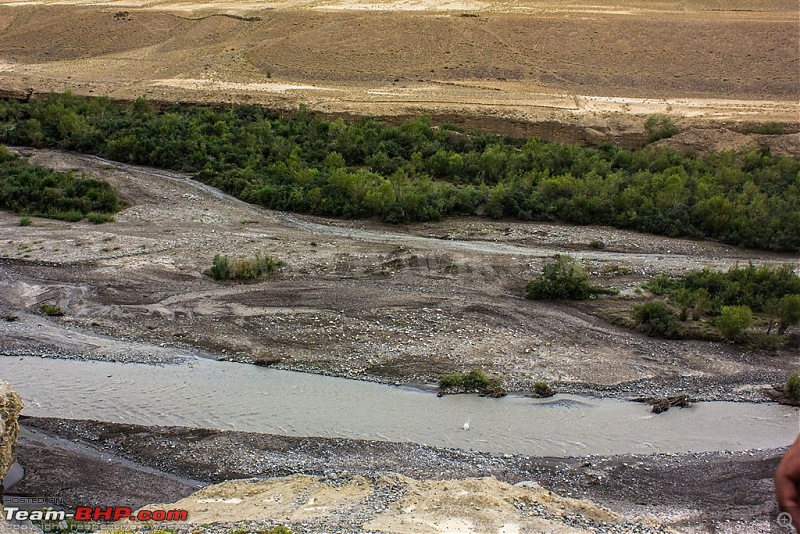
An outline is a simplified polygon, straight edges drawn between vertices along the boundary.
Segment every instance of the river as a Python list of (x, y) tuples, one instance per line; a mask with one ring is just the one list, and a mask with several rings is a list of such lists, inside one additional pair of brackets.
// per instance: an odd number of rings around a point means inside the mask
[(492, 452), (550, 456), (726, 450), (780, 447), (792, 442), (798, 430), (798, 409), (769, 403), (704, 402), (654, 415), (646, 404), (573, 395), (558, 395), (544, 400), (517, 396), (493, 399), (470, 395), (455, 395), (439, 398), (433, 393), (410, 388), (257, 367), (250, 365), (199, 358), (175, 365), (153, 365), (3, 356), (0, 360), (0, 376), (19, 392), (26, 405), (23, 415), (98, 420), (147, 425), (174, 425), (300, 436), (338, 437), (396, 441)]

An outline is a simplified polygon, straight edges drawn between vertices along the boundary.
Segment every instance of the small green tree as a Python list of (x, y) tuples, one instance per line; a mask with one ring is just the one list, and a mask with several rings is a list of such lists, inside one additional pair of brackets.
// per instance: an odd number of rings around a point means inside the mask
[(800, 323), (800, 295), (796, 294), (783, 296), (777, 303), (776, 308), (777, 315), (779, 320), (778, 325), (778, 334), (782, 335), (790, 325), (794, 325)]
[(676, 337), (678, 333), (677, 324), (677, 317), (673, 310), (663, 302), (658, 300), (654, 300), (634, 307), (634, 315), (637, 321), (639, 327), (646, 335), (650, 336), (670, 338)]
[(741, 336), (750, 325), (752, 320), (752, 310), (747, 306), (723, 306), (721, 314), (715, 319), (715, 324), (726, 339), (733, 340)]
[(534, 300), (544, 299), (561, 300), (583, 300), (589, 298), (593, 293), (593, 289), (589, 283), (589, 276), (584, 267), (574, 258), (568, 255), (558, 255), (555, 261), (546, 265), (543, 269), (542, 274), (528, 283), (525, 289), (525, 297)]

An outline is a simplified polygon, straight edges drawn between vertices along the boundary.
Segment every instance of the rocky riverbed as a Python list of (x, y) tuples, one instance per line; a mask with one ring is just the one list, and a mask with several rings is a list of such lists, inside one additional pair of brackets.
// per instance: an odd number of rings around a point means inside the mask
[[(529, 480), (554, 493), (553, 499), (582, 499), (608, 510), (610, 515), (593, 523), (587, 510), (569, 500), (570, 511), (558, 516), (558, 524), (598, 532), (657, 532), (669, 527), (684, 532), (767, 532), (778, 513), (771, 493), (771, 478), (782, 450), (756, 450), (734, 453), (730, 452), (549, 458), (489, 454), (408, 444), (338, 439), (306, 438), (173, 427), (148, 427), (89, 421), (24, 418), (18, 457), (27, 474), (9, 493), (27, 495), (60, 495), (68, 505), (123, 505), (138, 507), (151, 503), (175, 502), (196, 492), (198, 483), (211, 484), (238, 479), (270, 479), (267, 487), (229, 485), (206, 490), (205, 499), (223, 499), (257, 493), (284, 481), (288, 486), (302, 486), (310, 492), (358, 491), (360, 496), (340, 510), (334, 506), (319, 516), (302, 516), (302, 506), (290, 507), (273, 516), (250, 515), (245, 522), (236, 521), (237, 507), (219, 513), (223, 524), (213, 526), (220, 532), (235, 528), (255, 529), (286, 521), (300, 533), (330, 529), (345, 532), (363, 532), (366, 525), (410, 495), (436, 495), (452, 481), (451, 492), (471, 483), (476, 495), (498, 495), (497, 484), (515, 485)], [(534, 498), (508, 516), (553, 519), (552, 507), (538, 508)], [(472, 520), (465, 508), (452, 516)], [(284, 478), (302, 474), (312, 478)], [(466, 482), (473, 477), (484, 482)]]

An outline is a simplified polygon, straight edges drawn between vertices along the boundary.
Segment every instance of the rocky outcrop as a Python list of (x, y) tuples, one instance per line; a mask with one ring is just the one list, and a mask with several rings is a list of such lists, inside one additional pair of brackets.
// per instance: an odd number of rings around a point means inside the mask
[(588, 501), (562, 497), (544, 489), (534, 482), (523, 482), (513, 486), (490, 477), (447, 480), (418, 480), (391, 473), (369, 478), (344, 473), (331, 477), (296, 475), (283, 478), (236, 480), (210, 486), (173, 504), (150, 505), (146, 508), (186, 510), (190, 524), (223, 524), (227, 532), (233, 526), (247, 530), (266, 530), (274, 525), (287, 525), (295, 532), (345, 531), (418, 534), (423, 533), (546, 532), (572, 534), (597, 531), (618, 532), (665, 533), (670, 531), (653, 518), (630, 519)]
[(19, 433), (18, 416), (23, 407), (23, 404), (20, 398), (11, 388), (7, 382), (0, 381), (0, 480), (5, 477), (15, 460), (16, 444), (16, 440)]

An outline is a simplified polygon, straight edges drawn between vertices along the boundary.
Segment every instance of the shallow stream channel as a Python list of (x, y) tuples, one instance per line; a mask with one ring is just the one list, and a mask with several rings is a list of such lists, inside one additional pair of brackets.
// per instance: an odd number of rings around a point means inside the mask
[(158, 365), (1, 356), (0, 373), (22, 397), (26, 405), (23, 415), (96, 420), (146, 425), (173, 425), (299, 436), (336, 437), (407, 442), (496, 453), (513, 453), (542, 456), (734, 450), (780, 447), (791, 443), (798, 431), (798, 409), (769, 403), (704, 402), (654, 415), (646, 404), (573, 395), (558, 395), (543, 400), (511, 395), (500, 399), (483, 398), (476, 395), (451, 395), (440, 398), (430, 391), (198, 358), (171, 365)]

